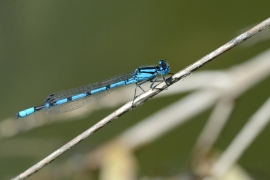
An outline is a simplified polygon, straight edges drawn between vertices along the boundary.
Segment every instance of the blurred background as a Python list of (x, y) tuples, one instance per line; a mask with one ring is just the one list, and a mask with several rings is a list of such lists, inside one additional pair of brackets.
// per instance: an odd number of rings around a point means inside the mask
[[(246, 30), (269, 17), (269, 0), (264, 0), (254, 3), (254, 1), (230, 1), (165, 1), (161, 0), (153, 1), (42, 1), (0, 0), (0, 79), (1, 83), (0, 102), (0, 122), (9, 119), (13, 121), (18, 111), (41, 104), (47, 95), (54, 92), (102, 80), (115, 75), (132, 71), (136, 68), (145, 65), (154, 65), (161, 59), (165, 59), (169, 62), (172, 72), (177, 72), (214, 50)], [(73, 121), (63, 121), (33, 128), (26, 127), (23, 131), (14, 135), (4, 136), (0, 139), (0, 179), (8, 179), (14, 177), (42, 159), (119, 107), (121, 104), (114, 107), (102, 108), (88, 115)], [(203, 126), (210, 115), (210, 108), (188, 122), (171, 130), (156, 140), (136, 150), (132, 154), (136, 169), (136, 179), (149, 179), (157, 177), (174, 177), (182, 173), (189, 172), (190, 157), (193, 146)], [(102, 179), (106, 179), (100, 169), (82, 165), (78, 159), (83, 159), (84, 155), (112, 139), (128, 128), (155, 112), (183, 97), (183, 93), (152, 99), (139, 108), (126, 114), (80, 143), (62, 156), (28, 179)], [(225, 149), (250, 117), (265, 101), (269, 96), (269, 87), (270, 79), (269, 77), (250, 89), (238, 99), (234, 110), (220, 138), (215, 144), (215, 148), (221, 151)], [(269, 168), (270, 164), (269, 145), (270, 128), (268, 125), (237, 162), (255, 179), (270, 179)], [(198, 71), (225, 69), (244, 62), (269, 48), (270, 44), (270, 29), (266, 29), (264, 38), (256, 41), (256, 36), (224, 54), (202, 68)], [(67, 163), (76, 169), (68, 175), (62, 175), (62, 171), (66, 171), (63, 164)], [(47, 115), (43, 112), (37, 112), (52, 119), (58, 115)], [(132, 91), (129, 100), (133, 98)], [(23, 122), (27, 124), (27, 117)], [(71, 164), (71, 159), (76, 159)]]

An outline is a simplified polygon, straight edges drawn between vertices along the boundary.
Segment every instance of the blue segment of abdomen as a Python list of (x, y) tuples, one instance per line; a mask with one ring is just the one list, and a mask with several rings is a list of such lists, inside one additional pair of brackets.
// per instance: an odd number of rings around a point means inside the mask
[(35, 108), (33, 107), (29, 108), (25, 110), (21, 111), (17, 114), (17, 117), (21, 118), (29, 115), (35, 112)]
[(90, 91), (91, 94), (93, 94), (103, 91), (107, 90), (107, 88), (105, 87), (101, 87), (103, 88), (100, 88)]
[(126, 85), (125, 81), (119, 81), (121, 82), (114, 83), (110, 85), (110, 88), (113, 88), (121, 86)]
[(68, 99), (66, 98), (64, 99), (62, 99), (55, 102), (54, 105), (58, 105), (63, 104), (68, 102)]
[(72, 100), (75, 100), (81, 98), (86, 97), (86, 93), (81, 93), (83, 94), (79, 94), (71, 97)]

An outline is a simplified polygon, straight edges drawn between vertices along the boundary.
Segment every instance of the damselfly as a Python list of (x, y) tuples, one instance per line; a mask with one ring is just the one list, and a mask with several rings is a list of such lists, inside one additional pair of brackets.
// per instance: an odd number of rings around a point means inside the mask
[(81, 107), (87, 104), (100, 99), (109, 93), (109, 91), (117, 87), (136, 83), (134, 98), (136, 97), (136, 92), (137, 86), (143, 90), (140, 86), (142, 84), (149, 81), (152, 82), (150, 88), (152, 88), (154, 84), (157, 80), (159, 74), (167, 84), (167, 82), (163, 76), (169, 73), (170, 69), (169, 65), (167, 64), (165, 60), (160, 60), (157, 66), (145, 66), (137, 68), (133, 72), (120, 75), (107, 79), (103, 81), (90, 84), (83, 86), (54, 93), (47, 96), (45, 100), (42, 105), (29, 108), (21, 111), (17, 114), (17, 118), (23, 118), (38, 111), (42, 110), (48, 113), (58, 113), (70, 111)]

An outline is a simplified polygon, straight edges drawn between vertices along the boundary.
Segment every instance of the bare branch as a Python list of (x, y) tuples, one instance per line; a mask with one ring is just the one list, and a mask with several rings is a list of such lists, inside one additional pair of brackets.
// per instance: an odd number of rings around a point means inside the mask
[(195, 155), (196, 155), (200, 154), (203, 150), (203, 152), (206, 152), (211, 149), (213, 145), (216, 141), (224, 127), (232, 112), (234, 108), (234, 103), (232, 99), (228, 98), (225, 96), (226, 97), (222, 97), (215, 107), (209, 119), (198, 138), (196, 143), (195, 144), (194, 151)]
[(223, 176), (223, 175), (239, 158), (243, 153), (249, 146), (262, 130), (267, 124), (269, 122), (270, 118), (270, 98), (268, 98), (268, 99), (256, 113), (252, 116), (248, 122), (239, 133), (230, 145), (216, 162), (213, 166), (212, 171), (212, 173), (215, 178), (219, 178)]

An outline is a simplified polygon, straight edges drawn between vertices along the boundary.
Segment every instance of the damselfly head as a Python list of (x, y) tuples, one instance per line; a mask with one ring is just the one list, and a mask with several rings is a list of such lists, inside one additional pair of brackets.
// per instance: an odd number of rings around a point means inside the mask
[(167, 60), (160, 60), (159, 63), (158, 69), (158, 73), (163, 74), (161, 75), (166, 75), (170, 70), (170, 68), (167, 62), (165, 61)]

